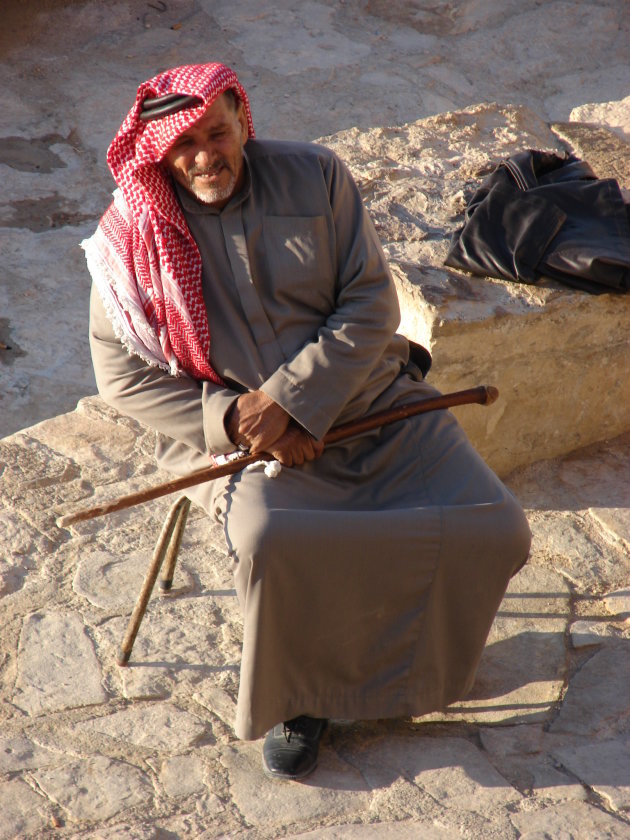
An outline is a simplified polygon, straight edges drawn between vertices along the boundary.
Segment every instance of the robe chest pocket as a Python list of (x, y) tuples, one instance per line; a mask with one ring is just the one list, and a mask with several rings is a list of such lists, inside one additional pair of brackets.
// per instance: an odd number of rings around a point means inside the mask
[(277, 295), (282, 292), (289, 293), (292, 298), (305, 298), (303, 302), (307, 304), (309, 296), (313, 295), (313, 305), (322, 294), (327, 298), (334, 294), (334, 274), (330, 248), (335, 246), (330, 240), (326, 216), (305, 217), (301, 216), (265, 216), (263, 222), (263, 236), (267, 262)]

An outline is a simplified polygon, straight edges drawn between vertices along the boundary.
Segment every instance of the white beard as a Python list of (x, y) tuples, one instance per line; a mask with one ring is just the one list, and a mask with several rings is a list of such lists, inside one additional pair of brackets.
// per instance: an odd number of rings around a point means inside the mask
[(232, 173), (230, 179), (227, 185), (223, 187), (201, 186), (196, 184), (194, 176), (190, 178), (190, 189), (197, 199), (203, 203), (211, 205), (217, 202), (223, 201), (230, 198), (236, 186), (236, 178)]

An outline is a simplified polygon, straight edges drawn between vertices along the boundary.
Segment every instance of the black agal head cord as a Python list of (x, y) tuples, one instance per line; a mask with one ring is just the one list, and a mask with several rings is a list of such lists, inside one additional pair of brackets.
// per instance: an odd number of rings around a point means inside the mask
[(156, 97), (145, 99), (142, 105), (142, 109), (140, 115), (140, 119), (144, 121), (148, 121), (156, 119), (176, 113), (184, 108), (191, 107), (201, 104), (202, 100), (198, 96), (172, 93)]

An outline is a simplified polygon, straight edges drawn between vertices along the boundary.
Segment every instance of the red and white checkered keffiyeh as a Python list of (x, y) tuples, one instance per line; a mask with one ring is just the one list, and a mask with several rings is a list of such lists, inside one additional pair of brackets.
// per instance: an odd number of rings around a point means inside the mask
[[(232, 88), (245, 106), (250, 138), (254, 133), (248, 98), (233, 71), (224, 65), (214, 63), (176, 67), (164, 72), (139, 86), (136, 100), (108, 150), (107, 160), (118, 187), (114, 194), (114, 200), (102, 218), (94, 235), (83, 242), (89, 269), (117, 334), (129, 351), (175, 375), (184, 371), (196, 378), (222, 383), (210, 362), (210, 337), (201, 281), (202, 264), (198, 249), (188, 229), (168, 175), (160, 164), (166, 152), (178, 136), (193, 125), (220, 94)], [(142, 121), (139, 117), (144, 99), (170, 94), (195, 95), (202, 103), (152, 121)]]

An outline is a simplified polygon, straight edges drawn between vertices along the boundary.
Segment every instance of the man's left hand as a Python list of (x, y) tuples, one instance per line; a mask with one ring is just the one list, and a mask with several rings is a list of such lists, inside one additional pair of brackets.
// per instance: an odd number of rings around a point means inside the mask
[(320, 456), (324, 449), (324, 443), (315, 439), (305, 430), (297, 425), (292, 421), (287, 428), (284, 434), (268, 449), (269, 453), (284, 466), (290, 467), (314, 460)]

